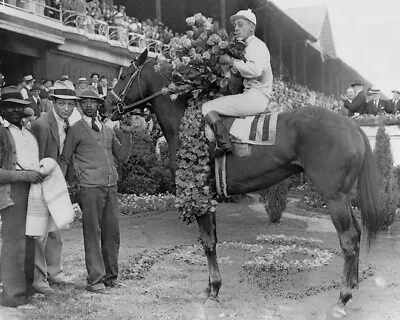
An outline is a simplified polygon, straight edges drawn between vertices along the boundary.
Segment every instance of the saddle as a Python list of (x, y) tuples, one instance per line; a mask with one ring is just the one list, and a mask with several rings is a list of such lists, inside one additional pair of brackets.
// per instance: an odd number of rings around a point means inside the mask
[[(243, 157), (243, 156), (247, 156), (251, 153), (249, 145), (274, 145), (276, 140), (276, 136), (277, 122), (279, 113), (261, 113), (254, 116), (242, 117), (221, 116), (224, 125), (229, 132), (231, 141), (233, 146), (233, 154)], [(211, 142), (215, 141), (214, 133), (209, 126), (206, 126), (206, 133), (207, 139)]]

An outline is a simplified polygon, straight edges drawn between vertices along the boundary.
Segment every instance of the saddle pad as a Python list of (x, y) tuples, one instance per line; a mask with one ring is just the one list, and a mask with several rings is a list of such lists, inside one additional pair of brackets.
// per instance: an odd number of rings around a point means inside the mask
[(230, 133), (232, 137), (232, 141), (238, 143), (243, 143), (257, 145), (274, 145), (276, 140), (276, 131), (277, 127), (278, 113), (272, 113), (266, 114), (265, 113), (243, 118), (236, 118), (233, 123), (230, 129)]

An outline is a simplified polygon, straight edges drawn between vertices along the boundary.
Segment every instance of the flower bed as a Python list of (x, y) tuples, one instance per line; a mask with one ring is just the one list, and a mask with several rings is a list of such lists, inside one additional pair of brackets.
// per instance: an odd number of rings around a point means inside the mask
[(152, 211), (165, 212), (175, 207), (175, 196), (170, 194), (150, 195), (121, 194), (118, 199), (119, 207), (121, 215), (131, 215), (140, 214), (145, 212)]
[[(306, 238), (294, 236), (288, 236), (281, 234), (275, 235), (259, 235), (256, 239), (258, 243), (254, 244), (250, 244), (232, 241), (217, 244), (218, 255), (226, 255), (218, 258), (218, 263), (233, 263), (235, 259), (234, 255), (230, 256), (226, 256), (227, 253), (232, 253), (232, 250), (241, 250), (249, 253), (252, 258), (241, 266), (249, 272), (256, 270), (299, 272), (301, 271), (319, 268), (328, 265), (335, 253), (325, 249), (322, 249), (318, 246), (323, 245), (323, 240), (312, 238)], [(173, 259), (177, 261), (195, 265), (206, 265), (207, 261), (202, 246), (198, 245), (181, 248), (172, 254)]]

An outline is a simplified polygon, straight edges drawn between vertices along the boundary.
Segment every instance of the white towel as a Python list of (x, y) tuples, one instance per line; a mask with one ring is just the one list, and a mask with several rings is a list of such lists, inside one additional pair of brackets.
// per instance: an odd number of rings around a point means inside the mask
[(43, 182), (39, 184), (31, 184), (28, 200), (28, 204), (26, 226), (26, 235), (35, 236), (45, 236), (48, 231), (56, 230), (56, 228), (61, 229), (67, 226), (74, 218), (74, 210), (68, 192), (68, 188), (61, 170), (56, 161), (51, 158), (45, 158), (40, 161), (40, 171), (48, 175)]

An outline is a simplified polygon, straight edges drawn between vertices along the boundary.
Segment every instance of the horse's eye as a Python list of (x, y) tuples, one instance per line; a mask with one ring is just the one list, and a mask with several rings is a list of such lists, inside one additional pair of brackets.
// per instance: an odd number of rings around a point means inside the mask
[(125, 72), (124, 74), (123, 72), (120, 76), (120, 79), (123, 80), (126, 76)]

